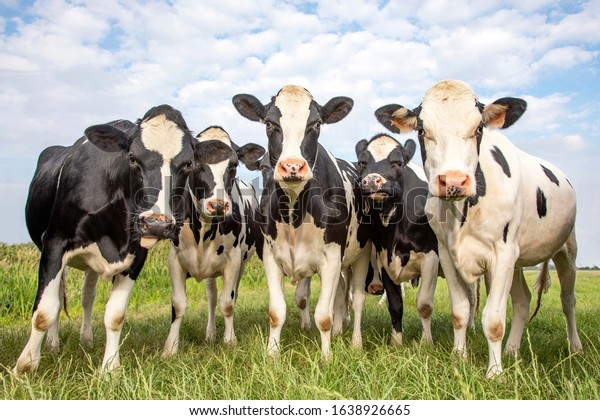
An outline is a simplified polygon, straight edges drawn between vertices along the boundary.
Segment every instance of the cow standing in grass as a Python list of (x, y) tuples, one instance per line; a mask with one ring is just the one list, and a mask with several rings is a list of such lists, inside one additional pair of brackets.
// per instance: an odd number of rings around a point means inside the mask
[(493, 376), (502, 371), (501, 350), (505, 329), (508, 293), (513, 296), (513, 325), (505, 347), (507, 351), (517, 353), (528, 314), (531, 295), (519, 268), (553, 259), (560, 280), (562, 308), (566, 317), (570, 349), (573, 353), (583, 349), (576, 329), (575, 312), (576, 244), (574, 227), (576, 211), (575, 191), (565, 175), (552, 164), (521, 151), (495, 129), (510, 127), (526, 110), (526, 101), (514, 98), (502, 98), (486, 106), (479, 101), (468, 85), (459, 81), (441, 81), (428, 90), (419, 106), (411, 110), (396, 104), (383, 106), (375, 112), (378, 120), (392, 132), (417, 131), (431, 198), (426, 209), (433, 229), (438, 239), (441, 263), (448, 282), (452, 305), (452, 316), (455, 335), (454, 346), (457, 351), (466, 353), (466, 329), (469, 312), (466, 284), (473, 283), (486, 272), (490, 283), (488, 297), (482, 316), (483, 329), (489, 345), (488, 376)]
[(357, 161), (361, 191), (370, 220), (371, 237), (376, 254), (377, 268), (387, 295), (388, 307), (392, 320), (392, 342), (398, 345), (402, 343), (403, 295), (399, 285), (411, 281), (416, 277), (421, 276), (421, 283), (417, 299), (417, 307), (423, 327), (422, 342), (433, 345), (431, 330), (431, 316), (433, 312), (435, 290), (437, 281), (439, 261), (436, 237), (428, 223), (425, 211), (427, 195), (427, 186), (422, 169), (410, 162), (416, 149), (415, 141), (409, 140), (403, 145), (388, 135), (378, 135), (369, 140), (362, 140), (356, 144)]
[(336, 123), (349, 114), (354, 102), (347, 97), (335, 97), (321, 107), (306, 89), (288, 84), (265, 106), (253, 95), (241, 94), (234, 96), (233, 103), (242, 116), (265, 124), (268, 141), (268, 149), (273, 175), (263, 192), (260, 205), (262, 221), (261, 228), (265, 238), (263, 260), (269, 291), (270, 336), (268, 346), (268, 354), (276, 354), (280, 349), (280, 333), (286, 317), (286, 308), (283, 284), (284, 276), (301, 279), (318, 273), (321, 280), (321, 290), (314, 317), (321, 336), (322, 354), (329, 357), (331, 331), (342, 331), (342, 316), (333, 317), (335, 307), (344, 307), (344, 293), (337, 293), (341, 271), (351, 269), (354, 286), (353, 306), (355, 314), (352, 344), (362, 346), (360, 327), (362, 309), (364, 305), (364, 284), (369, 262), (370, 248), (367, 229), (359, 224), (360, 202), (354, 194), (357, 173), (353, 165), (335, 157), (318, 142), (321, 125)]
[(31, 237), (41, 251), (38, 288), (33, 308), (31, 336), (16, 363), (14, 373), (21, 374), (35, 370), (39, 364), (42, 340), (50, 327), (49, 346), (58, 349), (58, 319), (61, 306), (61, 290), (65, 286), (67, 265), (86, 271), (82, 301), (85, 311), (81, 337), (83, 342), (91, 339), (91, 307), (98, 277), (113, 281), (113, 287), (105, 311), (106, 345), (102, 368), (110, 371), (119, 366), (119, 342), (129, 296), (146, 258), (148, 250), (160, 239), (175, 239), (182, 221), (175, 219), (171, 209), (171, 201), (181, 194), (191, 167), (192, 151), (190, 144), (192, 137), (181, 114), (167, 104), (150, 109), (137, 124), (122, 120), (85, 129), (85, 135), (72, 146), (47, 148), (40, 156), (26, 205), (26, 221)]
[(206, 341), (213, 342), (216, 336), (215, 313), (217, 294), (215, 277), (223, 276), (223, 285), (220, 297), (220, 309), (225, 322), (224, 343), (232, 346), (236, 341), (233, 323), (234, 306), (237, 299), (239, 282), (246, 262), (254, 253), (258, 245), (262, 245), (262, 236), (257, 219), (258, 204), (253, 187), (235, 176), (239, 161), (245, 163), (254, 162), (266, 153), (264, 148), (252, 143), (239, 147), (232, 142), (227, 132), (220, 127), (209, 127), (198, 135), (194, 147), (193, 165), (179, 210), (185, 221), (177, 241), (172, 245), (169, 257), (169, 269), (172, 285), (172, 321), (169, 334), (164, 347), (163, 357), (176, 353), (179, 345), (179, 333), (182, 319), (187, 307), (186, 279), (189, 275), (199, 281), (206, 279), (206, 291), (208, 303), (208, 323), (206, 331)]

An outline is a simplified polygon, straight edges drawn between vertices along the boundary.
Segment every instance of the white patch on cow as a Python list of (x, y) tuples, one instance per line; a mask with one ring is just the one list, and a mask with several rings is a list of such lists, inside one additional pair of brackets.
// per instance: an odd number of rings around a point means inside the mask
[(224, 178), (229, 164), (229, 158), (215, 164), (208, 164), (209, 169), (213, 176), (215, 185), (209, 196), (203, 200), (202, 207), (204, 213), (209, 214), (207, 207), (209, 199), (219, 199), (224, 201), (225, 205), (229, 204), (229, 212), (231, 211), (232, 207), (231, 199), (226, 191)]
[(219, 127), (210, 127), (198, 135), (196, 138), (199, 141), (218, 140), (230, 146), (232, 145), (231, 139), (226, 131)]
[(396, 140), (388, 136), (383, 135), (377, 138), (370, 142), (367, 148), (376, 162), (386, 159), (393, 150), (400, 145)]
[[(312, 95), (306, 90), (300, 87), (291, 85), (287, 85), (281, 89), (275, 100), (275, 104), (280, 111), (281, 115), (279, 123), (283, 134), (282, 141), (282, 151), (278, 161), (282, 161), (289, 158), (304, 159), (301, 152), (301, 146), (305, 133), (310, 112), (310, 105), (313, 99)], [(312, 178), (312, 170), (308, 167), (310, 176)]]
[(153, 213), (162, 214), (172, 219), (172, 216), (169, 200), (171, 193), (171, 161), (183, 150), (184, 132), (172, 121), (167, 119), (165, 115), (159, 115), (141, 123), (141, 141), (146, 149), (157, 152), (162, 156), (163, 162), (161, 169), (161, 173), (162, 187), (159, 192), (157, 201), (154, 210), (142, 213), (141, 217), (146, 217)]
[(110, 280), (114, 276), (130, 267), (134, 258), (134, 254), (128, 254), (124, 260), (112, 263), (108, 262), (102, 255), (97, 243), (93, 243), (85, 247), (82, 247), (66, 252), (63, 257), (63, 264), (85, 271), (91, 269), (105, 280)]

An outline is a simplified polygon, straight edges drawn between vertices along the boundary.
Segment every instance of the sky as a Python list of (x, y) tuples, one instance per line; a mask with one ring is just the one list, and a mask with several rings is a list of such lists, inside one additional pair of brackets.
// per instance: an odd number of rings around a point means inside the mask
[[(600, 224), (598, 218), (600, 183), (600, 1), (517, 0), (486, 2), (471, 0), (407, 0), (397, 1), (339, 0), (311, 2), (271, 0), (167, 1), (74, 1), (52, 0), (36, 1), (0, 0), (0, 199), (5, 209), (0, 220), (0, 242), (19, 243), (30, 241), (24, 222), (24, 205), (38, 155), (47, 145), (70, 145), (91, 125), (124, 118), (134, 121), (153, 106), (168, 103), (181, 111), (189, 126), (196, 133), (211, 125), (223, 126), (237, 144), (254, 142), (267, 146), (263, 125), (241, 118), (230, 102), (237, 93), (251, 93), (266, 103), (282, 86), (292, 83), (306, 87), (322, 106), (333, 96), (350, 96), (356, 104), (345, 120), (322, 128), (320, 141), (338, 157), (353, 160), (356, 142), (385, 131), (372, 114), (380, 106), (394, 102), (412, 108), (418, 105), (425, 91), (440, 79), (461, 79), (469, 84), (484, 104), (505, 96), (521, 97), (529, 103), (524, 117), (503, 133), (522, 150), (554, 163), (568, 175), (578, 194), (577, 234), (579, 245), (578, 266), (600, 265)], [(401, 141), (415, 134), (394, 136)], [(241, 172), (246, 179), (257, 175)]]

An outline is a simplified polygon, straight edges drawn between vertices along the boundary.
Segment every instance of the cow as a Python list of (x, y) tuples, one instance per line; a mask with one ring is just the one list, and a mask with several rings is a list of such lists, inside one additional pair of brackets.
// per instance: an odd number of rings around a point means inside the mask
[(360, 201), (356, 196), (356, 170), (351, 163), (335, 158), (319, 141), (321, 124), (333, 124), (344, 118), (352, 109), (353, 101), (346, 97), (334, 97), (324, 105), (318, 104), (307, 89), (293, 85), (285, 85), (265, 106), (253, 95), (239, 94), (232, 98), (233, 105), (242, 116), (265, 124), (270, 165), (273, 169), (273, 176), (267, 183), (260, 201), (261, 227), (264, 237), (263, 261), (269, 292), (269, 310), (270, 332), (267, 353), (274, 356), (280, 352), (280, 335), (286, 316), (286, 306), (283, 285), (284, 276), (299, 279), (319, 274), (321, 282), (321, 290), (314, 315), (315, 323), (320, 332), (322, 357), (329, 359), (331, 334), (341, 331), (343, 316), (333, 316), (334, 307), (343, 306), (344, 294), (337, 292), (342, 271), (352, 271), (353, 294), (354, 324), (352, 343), (354, 347), (363, 347), (360, 326), (362, 310), (364, 303), (364, 285), (368, 267), (371, 247), (367, 227), (360, 225)]
[(373, 137), (368, 141), (364, 139), (356, 143), (356, 151), (360, 190), (365, 203), (364, 208), (370, 218), (371, 237), (376, 255), (378, 273), (383, 283), (388, 301), (388, 307), (392, 320), (392, 342), (397, 345), (402, 344), (403, 295), (399, 285), (412, 281), (416, 276), (421, 276), (421, 283), (417, 297), (417, 307), (423, 327), (422, 342), (433, 345), (431, 330), (431, 317), (434, 305), (434, 295), (437, 281), (439, 261), (436, 235), (428, 224), (425, 208), (428, 191), (423, 170), (411, 162), (416, 149), (415, 140), (409, 139), (403, 145), (390, 136), (381, 134)]
[[(16, 375), (32, 372), (39, 366), (42, 340), (47, 330), (51, 328), (50, 346), (58, 347), (58, 318), (61, 307), (61, 289), (65, 286), (67, 265), (86, 272), (82, 297), (84, 309), (90, 311), (97, 278), (112, 280), (113, 286), (105, 311), (106, 344), (102, 367), (104, 373), (120, 366), (119, 351), (120, 335), (131, 290), (142, 268), (149, 249), (161, 239), (175, 240), (182, 222), (172, 211), (182, 193), (192, 162), (191, 135), (180, 112), (165, 104), (151, 108), (136, 124), (123, 120), (87, 127), (84, 136), (68, 147), (51, 147), (42, 152), (30, 187), (26, 207), (26, 220), (29, 233), (41, 252), (38, 288), (33, 308), (31, 335), (13, 370)], [(82, 330), (82, 341), (92, 334), (85, 314)]]
[(231, 346), (236, 343), (233, 321), (234, 308), (238, 295), (238, 286), (246, 262), (254, 253), (258, 244), (262, 244), (262, 236), (257, 219), (258, 204), (253, 187), (235, 176), (239, 160), (243, 163), (254, 162), (265, 154), (265, 148), (251, 142), (239, 148), (222, 127), (212, 125), (197, 135), (193, 147), (194, 153), (192, 170), (188, 178), (180, 211), (185, 221), (179, 233), (178, 243), (171, 246), (168, 263), (172, 286), (172, 321), (162, 356), (174, 355), (178, 350), (180, 325), (187, 306), (186, 278), (190, 276), (199, 281), (206, 279), (206, 291), (208, 303), (208, 323), (205, 337), (207, 342), (213, 342), (216, 336), (215, 313), (217, 294), (215, 277), (222, 276), (223, 285), (220, 297), (220, 308), (225, 323), (224, 343)]
[(493, 377), (502, 372), (501, 351), (505, 328), (508, 293), (513, 296), (513, 324), (506, 345), (506, 353), (518, 353), (523, 330), (527, 321), (531, 295), (523, 277), (521, 267), (534, 265), (552, 259), (556, 267), (561, 287), (562, 308), (567, 321), (568, 338), (571, 352), (582, 351), (575, 318), (576, 241), (574, 228), (576, 212), (575, 191), (566, 177), (555, 165), (521, 151), (496, 129), (509, 128), (525, 112), (527, 104), (523, 99), (506, 97), (487, 105), (481, 103), (468, 85), (461, 81), (446, 80), (436, 84), (427, 91), (418, 107), (411, 109), (395, 104), (383, 106), (375, 112), (376, 118), (393, 133), (417, 130), (425, 173), (431, 198), (427, 201), (426, 210), (432, 228), (437, 236), (441, 263), (448, 282), (452, 305), (452, 319), (454, 330), (454, 349), (466, 355), (466, 328), (469, 311), (466, 288), (484, 274), (489, 285), (488, 297), (482, 316), (482, 323), (489, 350), (488, 377)]

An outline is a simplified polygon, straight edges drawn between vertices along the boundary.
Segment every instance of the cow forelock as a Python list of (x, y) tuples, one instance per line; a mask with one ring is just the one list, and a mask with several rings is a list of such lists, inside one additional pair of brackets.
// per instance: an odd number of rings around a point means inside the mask
[(397, 148), (399, 144), (396, 140), (386, 135), (382, 135), (374, 139), (368, 144), (367, 149), (371, 154), (375, 162), (381, 161), (387, 158), (393, 150)]
[(206, 129), (197, 135), (196, 138), (199, 141), (218, 140), (230, 146), (232, 145), (231, 139), (227, 132), (222, 128), (217, 126), (213, 126)]

